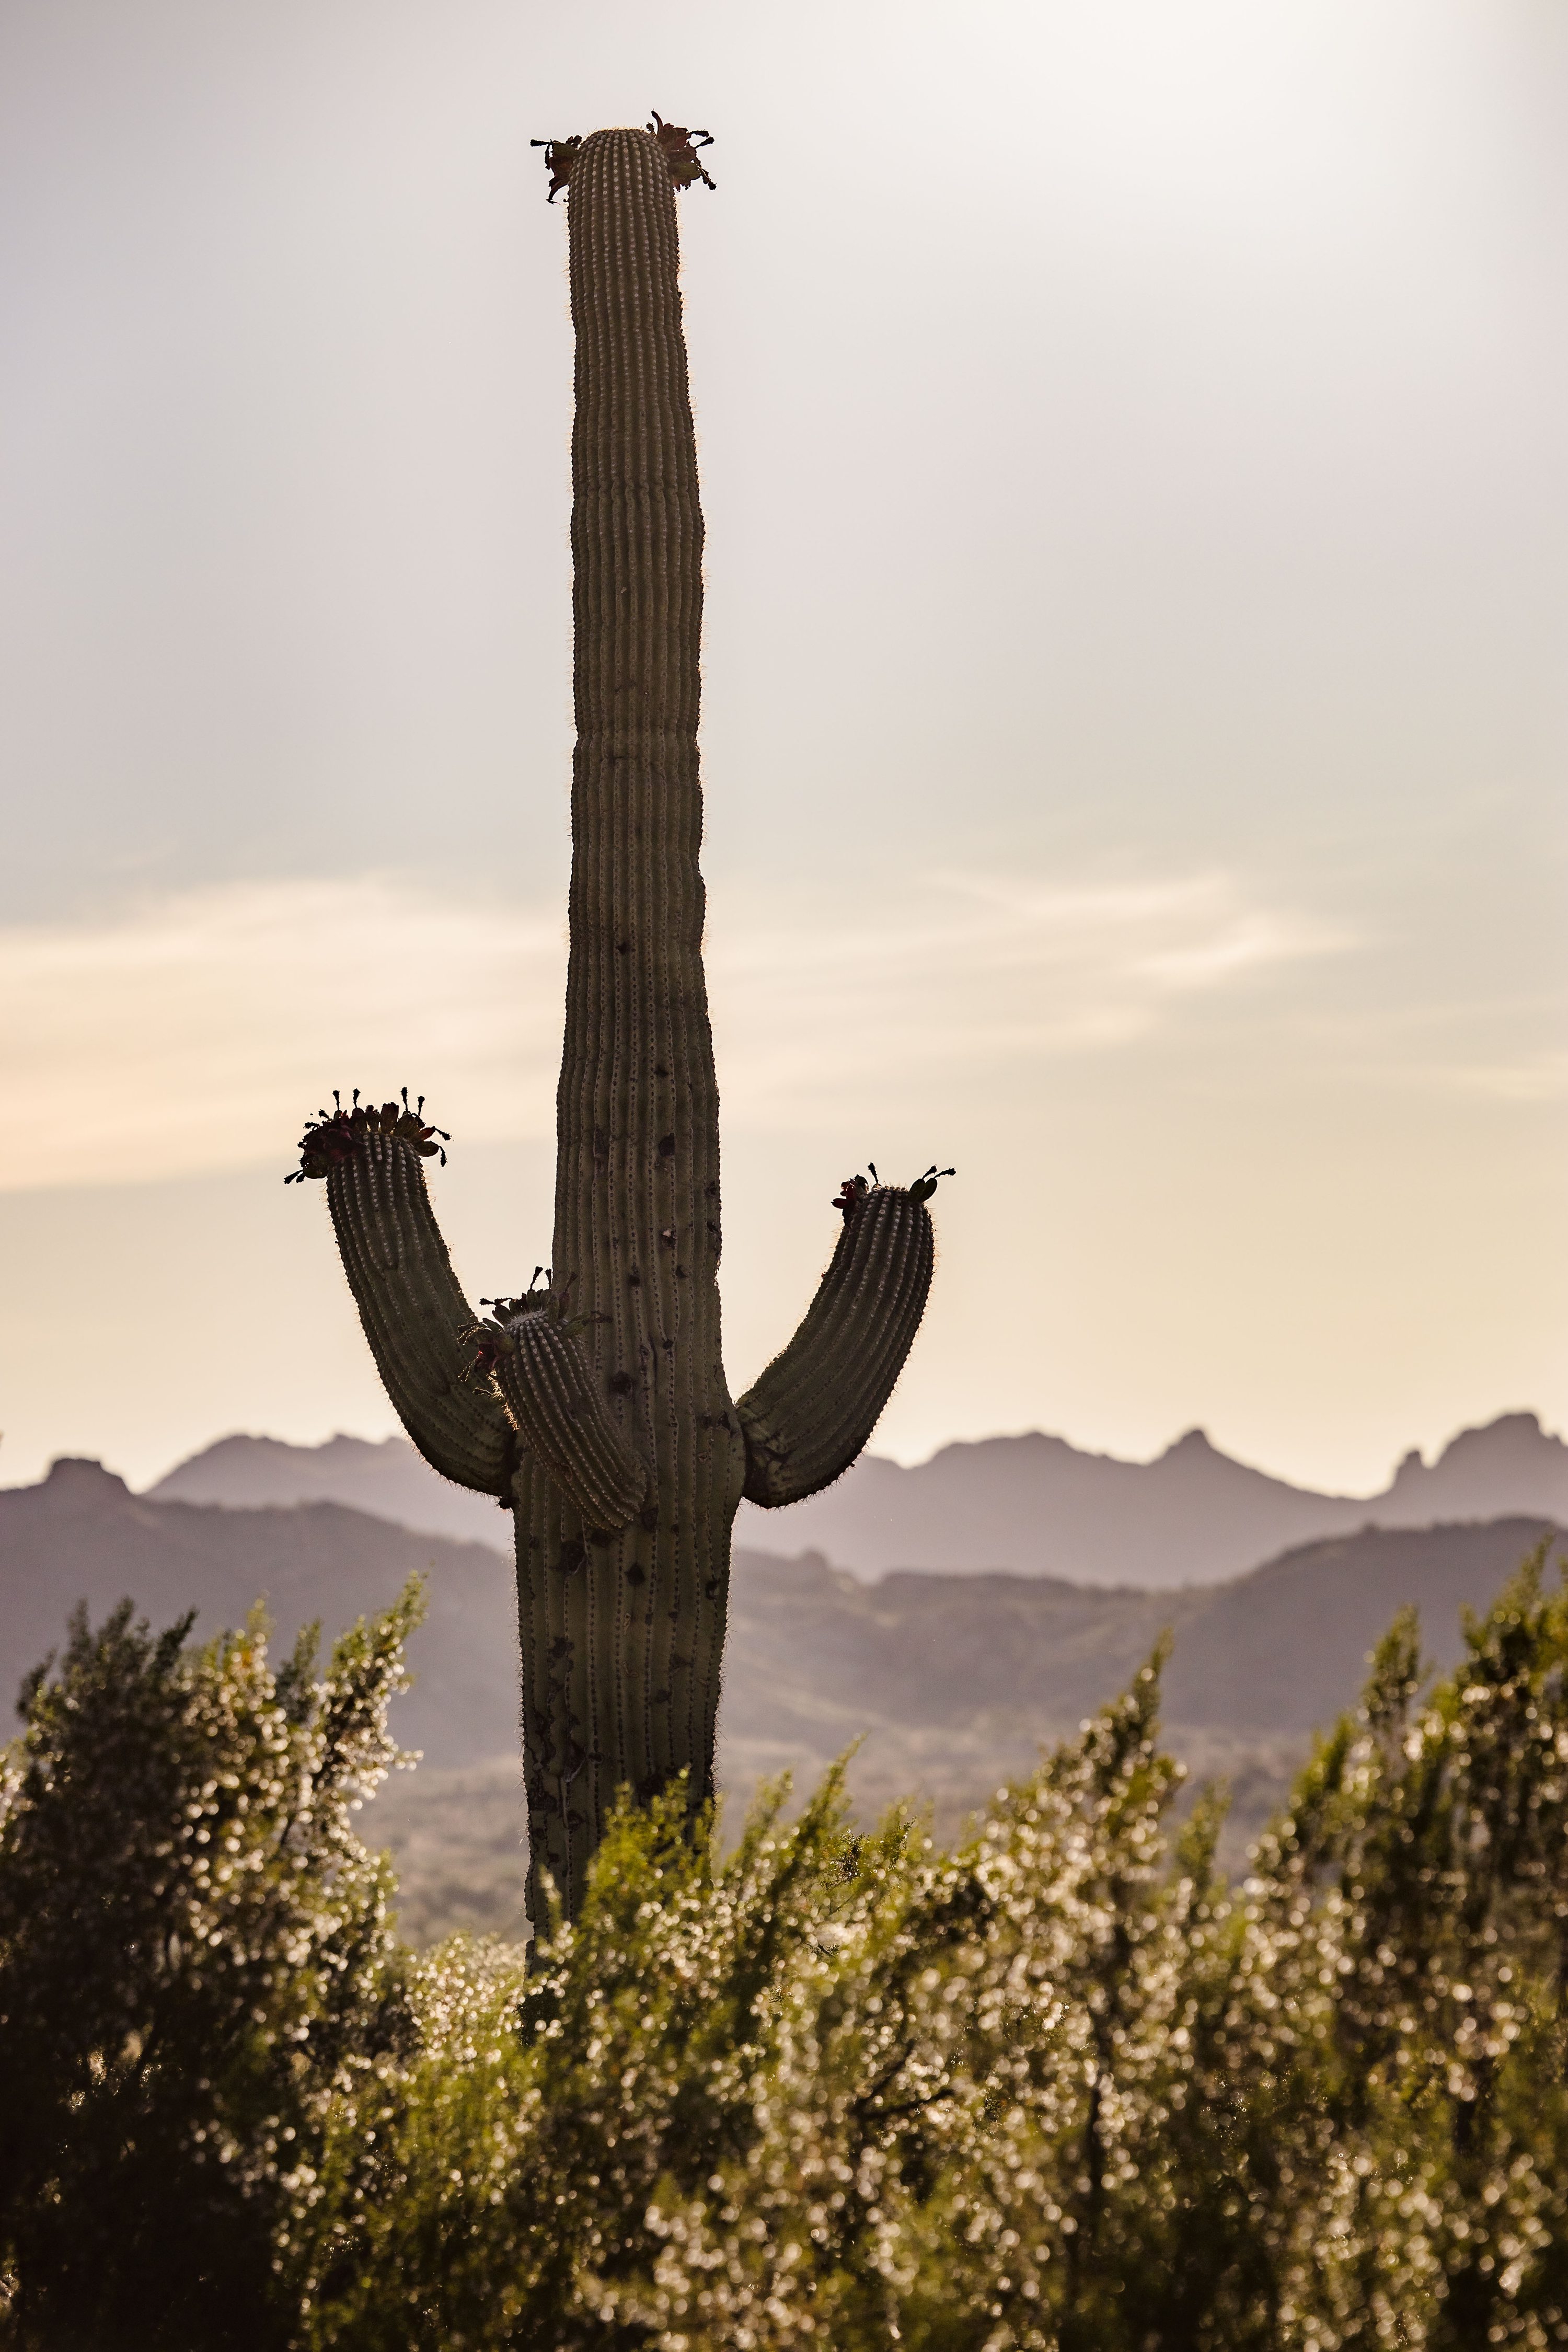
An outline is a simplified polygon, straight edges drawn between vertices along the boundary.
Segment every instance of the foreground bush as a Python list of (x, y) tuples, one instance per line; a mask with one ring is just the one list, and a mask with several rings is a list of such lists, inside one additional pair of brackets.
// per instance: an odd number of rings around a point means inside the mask
[(274, 1673), (260, 1621), (199, 1651), (181, 1648), (189, 1622), (153, 1640), (123, 1605), (96, 1634), (79, 1617), (57, 1676), (41, 1672), (23, 1696), (26, 1730), (0, 1775), (0, 2244), (10, 2260), (12, 2340), (58, 2352), (126, 2352), (164, 2345), (188, 2352), (288, 2344), (295, 2326), (277, 2270), (289, 2206), (331, 2126), (332, 2107), (364, 2069), (415, 2048), (388, 1924), (391, 1873), (353, 1837), (350, 1816), (395, 1759), (385, 1722), (418, 1601), (411, 1591), (395, 1610), (339, 1643), (323, 1679), (315, 1680), (313, 1634)]
[[(1423, 1699), (1412, 1624), (1384, 1642), (1362, 1712), (1324, 1742), (1240, 1888), (1214, 1873), (1215, 1807), (1168, 1831), (1178, 1772), (1156, 1751), (1156, 1669), (997, 1804), (951, 1856), (904, 1819), (857, 1837), (831, 1780), (793, 1823), (768, 1801), (726, 1860), (709, 1832), (690, 1843), (680, 1800), (616, 1822), (576, 1927), (562, 1927), (531, 1976), (518, 1950), (458, 1939), (422, 1960), (396, 1951), (379, 1921), (385, 1884), (347, 1830), (347, 1791), (388, 1762), (383, 1719), (405, 1615), (359, 1632), (322, 1684), (269, 1682), (256, 1633), (195, 1656), (112, 1626), (37, 1691), (0, 1839), (0, 2095), (9, 2119), (25, 2058), (41, 2120), (9, 2135), (0, 2220), (17, 2279), (12, 2339), (21, 2345), (274, 2343), (311, 2347), (785, 2347), (1259, 2352), (1568, 2343), (1568, 1611), (1531, 1570), (1475, 1628), (1460, 1671)], [(304, 1816), (262, 1794), (245, 1811), (235, 1955), (214, 1974), (190, 1868), (169, 1866), (167, 1822), (264, 1785), (280, 1738), (310, 1786)], [(141, 2297), (133, 2328), (56, 2325), (71, 2243), (91, 2245), (103, 2315)], [(49, 1990), (75, 1969), (116, 1982), (115, 1919), (130, 1923), (138, 2021), (106, 1991), (79, 2007)], [(135, 1725), (142, 1779), (80, 1769), (124, 1737), (91, 1726)], [(151, 2116), (159, 2157), (126, 2156)]]

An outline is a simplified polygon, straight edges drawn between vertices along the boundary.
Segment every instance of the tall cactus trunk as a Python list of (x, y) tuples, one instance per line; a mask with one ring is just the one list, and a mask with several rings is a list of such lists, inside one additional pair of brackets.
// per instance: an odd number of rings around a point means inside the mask
[(682, 1770), (694, 1805), (710, 1795), (732, 1522), (745, 1476), (744, 1449), (725, 1381), (721, 1349), (718, 1100), (702, 962), (701, 800), (698, 757), (702, 529), (679, 292), (675, 187), (658, 145), (644, 132), (612, 130), (588, 138), (574, 162), (568, 196), (572, 309), (577, 341), (573, 522), (576, 719), (566, 1024), (560, 1087), (553, 1267), (573, 1312), (592, 1315), (584, 1341), (600, 1392), (650, 1474), (648, 1506), (618, 1535), (590, 1529), (539, 1469), (521, 1473), (516, 1505), (531, 1867), (547, 1866), (572, 1907), (618, 1787), (650, 1795)]
[(547, 1924), (546, 1874), (574, 1916), (592, 1855), (620, 1791), (643, 1802), (680, 1775), (694, 1810), (710, 1797), (733, 1517), (742, 1493), (766, 1507), (801, 1500), (843, 1473), (863, 1447), (898, 1377), (923, 1311), (932, 1265), (929, 1175), (909, 1189), (846, 1181), (841, 1234), (816, 1297), (795, 1339), (738, 1404), (728, 1394), (721, 1351), (718, 1101), (702, 963), (701, 799), (698, 763), (702, 529), (680, 313), (674, 190), (703, 176), (683, 131), (613, 130), (551, 147), (552, 188), (567, 185), (576, 367), (573, 520), (576, 719), (566, 1024), (561, 1078), (552, 1279), (478, 1325), (453, 1272), (426, 1194), (424, 1169), (441, 1136), (403, 1101), (324, 1112), (306, 1129), (298, 1176), (323, 1178), (341, 1254), (378, 1368), (412, 1440), (439, 1473), (510, 1506), (516, 1526), (531, 1921)]

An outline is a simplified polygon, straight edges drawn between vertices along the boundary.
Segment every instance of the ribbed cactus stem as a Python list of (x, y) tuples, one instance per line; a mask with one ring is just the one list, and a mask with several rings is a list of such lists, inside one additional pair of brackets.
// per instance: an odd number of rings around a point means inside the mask
[(552, 1479), (526, 1467), (518, 1486), (519, 1572), (531, 1859), (573, 1906), (618, 1786), (648, 1794), (684, 1769), (694, 1805), (710, 1795), (732, 1522), (745, 1462), (721, 1359), (718, 1104), (702, 961), (701, 803), (698, 762), (702, 529), (680, 310), (675, 188), (658, 142), (644, 131), (617, 130), (588, 136), (574, 158), (567, 201), (577, 389), (573, 447), (575, 745), (566, 1023), (560, 1087), (553, 1265), (574, 1271), (573, 1308), (590, 1317), (582, 1338), (601, 1392), (648, 1473), (648, 1500), (634, 1525), (600, 1542)]

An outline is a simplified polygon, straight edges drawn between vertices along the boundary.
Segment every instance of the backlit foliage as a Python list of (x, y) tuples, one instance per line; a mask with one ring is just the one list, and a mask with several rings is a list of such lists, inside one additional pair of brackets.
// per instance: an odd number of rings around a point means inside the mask
[(333, 2106), (364, 2069), (413, 2044), (388, 1917), (391, 1873), (353, 1834), (353, 1815), (395, 1760), (385, 1709), (403, 1682), (402, 1646), (420, 1611), (412, 1589), (395, 1610), (344, 1637), (317, 1680), (313, 1628), (279, 1671), (269, 1666), (262, 1619), (199, 1650), (181, 1648), (189, 1622), (154, 1639), (123, 1604), (96, 1634), (79, 1616), (56, 1675), (40, 1674), (23, 1695), (26, 1727), (0, 1780), (0, 2269), (9, 2268), (11, 2342), (54, 2351), (285, 2345), (295, 2333), (276, 2266), (287, 2255), (288, 2211), (311, 2179)]
[[(991, 1809), (951, 1855), (903, 1816), (858, 1836), (833, 1779), (794, 1821), (772, 1796), (726, 1857), (706, 1824), (693, 1839), (683, 1793), (614, 1820), (575, 1925), (561, 1922), (531, 1973), (521, 1950), (459, 1938), (419, 1960), (398, 1953), (378, 1922), (383, 1883), (342, 1822), (297, 1871), (276, 1837), (247, 1829), (231, 1858), (261, 1893), (282, 1870), (289, 1932), (225, 1927), (268, 1963), (240, 2000), (193, 1927), (212, 1902), (188, 1844), (168, 1848), (168, 1821), (235, 1822), (234, 1790), (276, 1787), (268, 1741), (325, 1740), (334, 1704), (302, 1672), (275, 1698), (254, 1633), (195, 1657), (117, 1627), (76, 1641), (60, 1677), (37, 1693), (0, 1838), (0, 2035), (6, 2116), (24, 2062), (50, 2120), (10, 2139), (3, 2184), (21, 2344), (52, 2293), (57, 2249), (82, 2232), (129, 2278), (139, 2245), (167, 2232), (157, 2276), (172, 2310), (198, 2262), (267, 2261), (266, 2335), (203, 2334), (148, 2309), (139, 2343), (280, 2342), (319, 2352), (552, 2346), (656, 2352), (879, 2352), (895, 2343), (931, 2352), (1460, 2352), (1568, 2343), (1568, 1607), (1528, 1569), (1480, 1625), (1457, 1674), (1424, 1696), (1413, 1623), (1398, 1623), (1379, 1652), (1363, 1709), (1325, 1739), (1239, 1886), (1215, 1874), (1215, 1805), (1170, 1825), (1178, 1774), (1156, 1746), (1157, 1665)], [(114, 1916), (159, 1948), (165, 2052), (127, 2056), (132, 2025), (94, 1924)], [(91, 2206), (130, 2131), (127, 2083), (157, 2125), (170, 2178)], [(133, 1786), (49, 1760), (109, 1751), (114, 1712), (148, 1731)], [(396, 1619), (351, 1636), (367, 1682), (395, 1671)], [(134, 1649), (131, 1707), (102, 1668), (113, 1643)], [(225, 2133), (221, 2203), (199, 2151)], [(62, 1990), (74, 1968), (105, 1988), (74, 2003)], [(283, 1820), (280, 1794), (244, 1814)]]

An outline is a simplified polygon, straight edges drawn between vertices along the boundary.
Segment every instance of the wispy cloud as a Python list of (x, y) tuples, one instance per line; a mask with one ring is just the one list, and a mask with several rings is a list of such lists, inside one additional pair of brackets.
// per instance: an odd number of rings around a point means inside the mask
[(1543, 1052), (1488, 1064), (1461, 1065), (1441, 1074), (1447, 1085), (1462, 1092), (1509, 1103), (1526, 1104), (1560, 1101), (1568, 1096), (1568, 1053)]
[(0, 997), (6, 1008), (0, 1062), (14, 1145), (5, 1162), (5, 1187), (135, 1181), (289, 1158), (289, 1146), (327, 1086), (362, 1083), (373, 1090), (406, 1081), (441, 1094), (436, 1115), (461, 1113), (467, 1134), (547, 1132), (551, 1115), (564, 956), (560, 920), (435, 898), (385, 880), (371, 878), (217, 887), (150, 904), (109, 923), (17, 928), (0, 932)]
[(947, 874), (911, 887), (848, 921), (831, 922), (807, 909), (792, 924), (731, 909), (714, 940), (716, 1027), (731, 1048), (725, 1093), (732, 1107), (760, 1121), (789, 1116), (809, 1096), (959, 1066), (972, 1070), (1112, 1051), (1180, 1016), (1182, 999), (1243, 986), (1269, 969), (1346, 948), (1348, 935), (1310, 916), (1259, 905), (1236, 878), (1220, 873), (1110, 887)]
[[(0, 995), (6, 1006), (0, 1066), (14, 1148), (0, 1179), (5, 1188), (147, 1180), (279, 1159), (329, 1084), (419, 1085), (468, 1139), (541, 1135), (550, 1131), (565, 948), (560, 914), (437, 896), (390, 878), (244, 885), (183, 894), (102, 921), (0, 930)], [(709, 947), (726, 1110), (763, 1128), (905, 1076), (1110, 1051), (1175, 1018), (1194, 994), (1245, 987), (1267, 970), (1343, 947), (1344, 936), (1309, 916), (1260, 905), (1233, 877), (1207, 875), (1110, 887), (950, 874), (895, 889), (869, 907), (747, 905), (728, 893)]]

